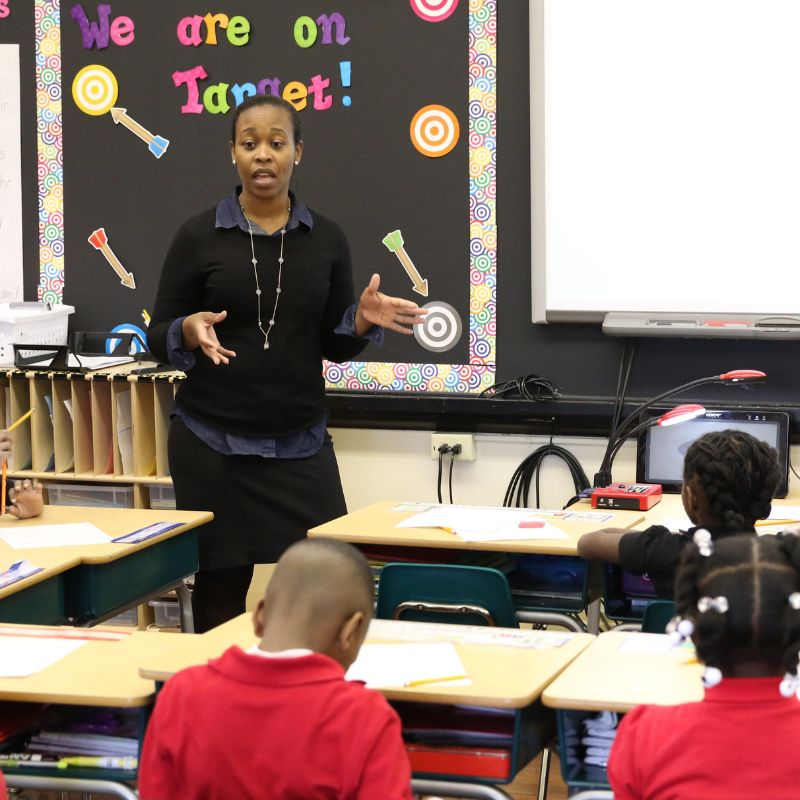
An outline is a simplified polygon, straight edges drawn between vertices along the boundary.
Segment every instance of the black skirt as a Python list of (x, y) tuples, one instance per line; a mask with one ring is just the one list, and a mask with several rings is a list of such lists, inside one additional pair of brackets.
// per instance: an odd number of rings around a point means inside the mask
[(275, 562), (290, 545), (306, 536), (308, 529), (348, 513), (332, 443), (328, 435), (320, 452), (311, 457), (299, 459), (281, 459), (242, 455), (226, 456), (212, 449), (190, 431), (180, 419), (172, 418), (169, 433), (168, 450), (177, 508), (184, 510), (208, 510), (214, 512), (214, 520), (198, 528), (200, 544), (200, 569), (209, 569)]

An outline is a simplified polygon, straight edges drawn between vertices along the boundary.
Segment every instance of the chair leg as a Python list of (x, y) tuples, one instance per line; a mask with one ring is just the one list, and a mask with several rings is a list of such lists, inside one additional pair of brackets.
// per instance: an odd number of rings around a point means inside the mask
[(549, 748), (545, 747), (542, 751), (542, 758), (540, 768), (540, 772), (538, 792), (537, 796), (538, 800), (546, 800), (551, 760), (551, 752)]

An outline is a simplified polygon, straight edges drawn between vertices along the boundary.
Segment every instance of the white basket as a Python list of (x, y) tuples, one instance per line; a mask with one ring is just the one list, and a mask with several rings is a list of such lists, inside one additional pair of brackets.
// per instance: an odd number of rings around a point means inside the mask
[(66, 345), (68, 340), (68, 316), (76, 310), (70, 305), (54, 305), (48, 309), (47, 305), (36, 303), (2, 303), (0, 307), (0, 366), (14, 366), (14, 353), (13, 344)]

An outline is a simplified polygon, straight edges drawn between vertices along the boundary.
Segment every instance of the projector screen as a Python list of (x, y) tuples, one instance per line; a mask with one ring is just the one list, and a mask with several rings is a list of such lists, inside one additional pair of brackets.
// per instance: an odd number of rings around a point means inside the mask
[(787, 0), (531, 0), (532, 295), (534, 321), (599, 320), (608, 311), (785, 314), (800, 312), (800, 1)]

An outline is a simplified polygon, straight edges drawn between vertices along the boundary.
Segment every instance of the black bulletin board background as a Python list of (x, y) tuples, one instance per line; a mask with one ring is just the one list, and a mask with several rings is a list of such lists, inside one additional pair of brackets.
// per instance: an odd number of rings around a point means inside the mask
[[(227, 147), (230, 115), (181, 115), (186, 92), (172, 84), (171, 72), (203, 64), (210, 76), (204, 85), (272, 77), (305, 81), (318, 72), (331, 78), (332, 110), (302, 112), (306, 149), (296, 189), (309, 205), (339, 221), (350, 239), (357, 286), (379, 270), (386, 292), (410, 295), (405, 275), (380, 240), (390, 229), (401, 228), (411, 257), (431, 283), (431, 296), (453, 304), (468, 325), (467, 36), (466, 0), (449, 20), (432, 26), (409, 12), (408, 0), (342, 0), (336, 5), (316, 0), (287, 3), (247, 0), (202, 5), (184, 0), (114, 0), (113, 15), (126, 14), (136, 22), (136, 41), (131, 46), (85, 51), (67, 5), (62, 6), (64, 112), (66, 301), (79, 308), (72, 327), (98, 330), (124, 321), (140, 323), (140, 308), (152, 306), (162, 259), (178, 223), (215, 203), (235, 182)], [(536, 373), (554, 382), (566, 400), (544, 406), (485, 404), (459, 416), (459, 399), (377, 395), (332, 398), (335, 421), (371, 416), (388, 424), (412, 420), (438, 427), (476, 425), (488, 416), (518, 419), (520, 428), (532, 430), (573, 413), (594, 419), (596, 428), (606, 425), (623, 341), (603, 336), (598, 324), (534, 326), (530, 321), (530, 189), (528, 45), (527, 0), (503, 0), (498, 3), (498, 169), (497, 380)], [(692, 397), (710, 402), (794, 408), (800, 393), (797, 343), (724, 340), (640, 339), (629, 394), (643, 398), (694, 378), (744, 366), (768, 371), (769, 383), (741, 390), (704, 389)], [(76, 71), (90, 62), (113, 69), (121, 85), (117, 103), (151, 131), (171, 139), (167, 155), (157, 161), (131, 133), (114, 126), (109, 116), (91, 117), (77, 110), (69, 91)], [(408, 122), (420, 106), (435, 102), (452, 107), (462, 124), (461, 140), (453, 152), (440, 160), (420, 157), (409, 143)], [(181, 17), (211, 11), (246, 15), (252, 23), (251, 43), (236, 49), (221, 36), (217, 47), (186, 48), (177, 43), (174, 26)], [(336, 10), (345, 15), (350, 44), (299, 49), (292, 38), (292, 21), (302, 13), (313, 17)], [(374, 361), (466, 363), (467, 333), (457, 348), (437, 357), (418, 347), (413, 339), (389, 336), (382, 350), (368, 348), (363, 358)], [(137, 279), (137, 291), (126, 290), (85, 239), (96, 227), (105, 226), (112, 248)], [(35, 226), (35, 176), (30, 132), (23, 132), (24, 178), (34, 189), (25, 193), (25, 220)], [(19, 12), (12, 27), (0, 21), (0, 41), (16, 35), (30, 49), (34, 37)], [(338, 61), (352, 61), (352, 108), (342, 107)], [(30, 230), (26, 231), (26, 286), (36, 286), (37, 260), (31, 261)], [(97, 6), (83, 3), (92, 17)]]
[[(347, 0), (336, 5), (318, 0), (288, 3), (249, 0), (201, 5), (194, 0), (114, 0), (113, 15), (126, 14), (135, 21), (135, 41), (126, 47), (84, 50), (78, 26), (62, 8), (64, 103), (66, 302), (76, 306), (75, 324), (82, 329), (102, 330), (122, 322), (140, 322), (141, 307), (152, 307), (162, 260), (179, 223), (209, 207), (232, 190), (237, 180), (228, 149), (232, 114), (181, 114), (188, 93), (185, 86), (175, 87), (171, 73), (202, 65), (209, 75), (202, 88), (221, 81), (232, 84), (274, 77), (306, 83), (316, 74), (330, 78), (331, 109), (301, 111), (305, 152), (294, 184), (299, 195), (311, 207), (335, 219), (345, 230), (352, 248), (357, 292), (377, 270), (387, 293), (410, 295), (410, 284), (396, 257), (380, 242), (387, 232), (401, 228), (409, 254), (430, 282), (431, 295), (458, 308), (466, 325), (469, 283), (468, 238), (468, 149), (465, 129), (456, 148), (443, 159), (420, 156), (409, 141), (409, 122), (418, 108), (433, 102), (448, 106), (464, 121), (467, 115), (467, 3), (445, 22), (434, 25), (419, 19), (406, 3), (390, 0)], [(69, 88), (78, 69), (93, 63), (107, 66), (120, 83), (117, 103), (150, 131), (171, 140), (165, 156), (157, 160), (135, 136), (112, 123), (111, 115), (91, 116), (77, 109)], [(209, 10), (248, 17), (251, 24), (250, 42), (237, 48), (218, 30), (218, 45), (183, 46), (176, 37), (176, 23), (185, 16), (203, 15)], [(422, 350), (412, 338), (388, 337), (384, 348), (366, 353), (366, 360), (383, 361), (466, 363), (468, 337), (463, 335), (457, 347), (441, 355)], [(298, 15), (316, 17), (337, 10), (344, 16), (349, 44), (316, 44), (306, 50), (294, 44), (293, 27)], [(104, 226), (112, 249), (136, 279), (136, 291), (127, 290), (86, 240), (92, 230)], [(351, 88), (342, 89), (339, 64), (342, 59), (352, 62)], [(348, 109), (340, 101), (345, 92), (353, 99)]]

